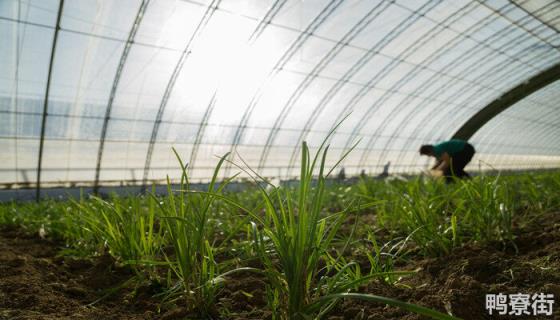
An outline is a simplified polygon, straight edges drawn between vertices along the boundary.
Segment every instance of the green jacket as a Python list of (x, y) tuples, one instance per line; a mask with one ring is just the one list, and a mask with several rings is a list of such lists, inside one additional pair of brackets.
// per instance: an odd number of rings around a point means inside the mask
[(447, 141), (434, 145), (434, 154), (438, 160), (445, 151), (451, 157), (452, 157), (456, 154), (462, 151), (467, 143), (466, 141), (458, 139), (452, 139), (448, 141)]

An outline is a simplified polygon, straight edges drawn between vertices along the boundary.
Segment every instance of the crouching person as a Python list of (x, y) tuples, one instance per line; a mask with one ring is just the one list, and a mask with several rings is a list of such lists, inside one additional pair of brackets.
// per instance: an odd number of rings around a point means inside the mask
[(453, 182), (453, 177), (462, 178), (470, 178), (470, 175), (464, 171), (465, 166), (470, 162), (475, 153), (474, 147), (468, 142), (458, 139), (453, 139), (434, 145), (422, 145), (420, 149), (420, 154), (423, 155), (432, 156), (436, 158), (436, 163), (431, 169), (441, 173), (445, 177), (446, 183)]

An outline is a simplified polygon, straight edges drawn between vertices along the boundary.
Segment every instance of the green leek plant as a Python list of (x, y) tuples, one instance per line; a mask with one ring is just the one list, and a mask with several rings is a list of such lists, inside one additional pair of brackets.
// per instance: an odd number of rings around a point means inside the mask
[(386, 274), (381, 279), (386, 283), (392, 285), (396, 284), (400, 278), (400, 275), (396, 275), (393, 271), (395, 261), (400, 260), (407, 254), (406, 249), (405, 250), (409, 238), (401, 239), (397, 238), (381, 245), (380, 247), (374, 233), (371, 229), (367, 231), (367, 236), (365, 240), (371, 244), (374, 250), (370, 251), (366, 251), (365, 253), (370, 263), (370, 269), (369, 274)]
[(488, 242), (493, 241), (511, 242), (513, 238), (512, 222), (514, 213), (514, 204), (512, 192), (507, 185), (500, 180), (500, 175), (492, 178), (479, 178), (464, 182), (460, 190), (461, 205), (457, 206), (462, 224), (472, 239)]
[(526, 210), (530, 214), (538, 214), (549, 211), (556, 211), (560, 209), (560, 197), (558, 197), (558, 191), (560, 188), (560, 174), (556, 172), (549, 172), (533, 175), (531, 174), (515, 176), (510, 178), (509, 183), (519, 186), (516, 189), (516, 202), (523, 206), (522, 210)]
[[(505, 242), (513, 240), (512, 222), (515, 210), (514, 191), (500, 176), (492, 177), (481, 176), (468, 180), (457, 180), (455, 184), (448, 185), (428, 179), (417, 178), (409, 181), (389, 183), (383, 188), (375, 188), (375, 183), (362, 181), (359, 188), (365, 198), (373, 200), (377, 197), (383, 197), (387, 200), (377, 206), (377, 220), (380, 226), (398, 235), (408, 237), (415, 243), (422, 254), (430, 256), (448, 255), (453, 248), (459, 246), (468, 241), (480, 241), (484, 242), (499, 241)], [(537, 203), (538, 196), (533, 195), (532, 202)]]
[(198, 314), (204, 318), (215, 314), (215, 298), (220, 282), (224, 279), (220, 275), (220, 268), (214, 257), (217, 248), (213, 246), (212, 235), (211, 214), (212, 205), (232, 178), (226, 180), (217, 186), (216, 182), (218, 173), (227, 155), (221, 158), (215, 170), (207, 192), (197, 192), (190, 189), (187, 168), (174, 148), (173, 150), (181, 166), (182, 172), (179, 191), (172, 190), (171, 184), (168, 177), (168, 195), (159, 205), (164, 222), (164, 226), (173, 248), (173, 254), (164, 256), (172, 272), (179, 280), (176, 285), (170, 284), (171, 289), (168, 293), (167, 300), (176, 301), (183, 298), (189, 310)]
[[(329, 214), (325, 212), (324, 204), (326, 179), (353, 148), (345, 154), (329, 172), (324, 169), (328, 149), (325, 145), (329, 134), (312, 160), (307, 144), (303, 142), (301, 163), (300, 182), (295, 194), (281, 187), (273, 187), (270, 192), (261, 186), (261, 193), (264, 200), (264, 216), (253, 213), (252, 215), (256, 222), (252, 223), (255, 250), (264, 268), (264, 274), (268, 277), (267, 297), (274, 319), (318, 319), (324, 317), (337, 303), (340, 299), (349, 298), (369, 300), (399, 306), (408, 310), (439, 319), (453, 319), (450, 316), (418, 306), (373, 295), (348, 292), (357, 289), (360, 285), (373, 278), (386, 276), (387, 272), (362, 275), (359, 265), (354, 262), (348, 262), (341, 257), (331, 256), (333, 241), (342, 224), (346, 219), (352, 205), (348, 205), (343, 211)], [(263, 179), (249, 168), (244, 170), (253, 177)]]
[(157, 278), (153, 267), (163, 243), (162, 230), (156, 223), (156, 199), (136, 197), (121, 198), (114, 196), (108, 201), (94, 197), (87, 201), (83, 199), (79, 202), (72, 200), (77, 210), (79, 225), (83, 225), (83, 231), (90, 233), (89, 238), (107, 247), (111, 255), (121, 262), (132, 266), (140, 276), (139, 268), (147, 271), (150, 279)]
[(457, 242), (457, 218), (454, 212), (451, 200), (455, 198), (454, 190), (446, 188), (439, 182), (427, 181), (417, 178), (410, 181), (387, 184), (388, 191), (385, 195), (388, 199), (378, 207), (378, 219), (384, 227), (390, 230), (395, 230), (402, 235), (406, 236), (416, 243), (423, 254), (433, 256), (449, 254), (450, 251)]

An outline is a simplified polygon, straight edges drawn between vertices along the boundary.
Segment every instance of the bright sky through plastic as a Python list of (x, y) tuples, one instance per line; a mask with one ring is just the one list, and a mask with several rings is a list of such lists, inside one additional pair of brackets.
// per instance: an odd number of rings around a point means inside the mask
[[(428, 164), (416, 154), (419, 145), (448, 139), (470, 116), (515, 86), (560, 62), (560, 3), (553, 1), (468, 1), (252, 0), (238, 1), (152, 0), (138, 18), (141, 0), (65, 0), (52, 68), (44, 141), (42, 182), (51, 185), (78, 182), (88, 186), (94, 180), (104, 122), (107, 128), (99, 171), (102, 183), (140, 183), (146, 173), (149, 180), (161, 180), (168, 174), (178, 177), (172, 146), (193, 163), (193, 179), (207, 179), (218, 156), (234, 149), (265, 176), (290, 177), (298, 173), (299, 145), (305, 140), (313, 146), (318, 144), (337, 121), (352, 112), (331, 140), (331, 164), (359, 138), (362, 142), (343, 164), (349, 176), (364, 170), (375, 175), (391, 160), (391, 172), (418, 172)], [(0, 184), (34, 184), (38, 162), (45, 93), (58, 11), (59, 0), (1, 0), (0, 9), (0, 135)], [(555, 99), (556, 84), (539, 95), (530, 97), (521, 105), (537, 105), (530, 110), (517, 106), (495, 119), (496, 129), (483, 128), (474, 138), (481, 159), (503, 168), (556, 166), (559, 160), (557, 115), (545, 107)], [(513, 125), (535, 129), (523, 139), (508, 134)], [(135, 30), (128, 54), (123, 55), (131, 30)], [(109, 118), (105, 118), (112, 91), (114, 96)], [(161, 110), (160, 126), (153, 125)], [(122, 62), (122, 72), (117, 78), (117, 69)]]

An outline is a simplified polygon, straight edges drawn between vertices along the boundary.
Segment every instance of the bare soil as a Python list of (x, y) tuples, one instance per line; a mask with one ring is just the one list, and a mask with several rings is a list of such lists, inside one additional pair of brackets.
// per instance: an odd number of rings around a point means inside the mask
[(110, 289), (117, 287), (131, 278), (133, 274), (125, 268), (117, 268), (111, 256), (103, 256), (93, 259), (64, 258), (58, 255), (62, 244), (41, 238), (37, 235), (29, 235), (18, 229), (3, 228), (0, 232), (0, 319), (152, 319), (156, 317), (157, 301), (148, 295), (139, 299), (130, 292), (118, 292), (110, 297), (92, 305), (91, 303), (106, 295)]
[[(418, 273), (402, 280), (399, 286), (391, 286), (375, 281), (362, 288), (362, 292), (390, 297), (432, 308), (466, 319), (560, 319), (560, 213), (550, 213), (542, 216), (527, 225), (517, 226), (515, 243), (517, 247), (500, 243), (483, 245), (471, 244), (454, 250), (449, 256), (438, 258), (420, 258), (398, 268), (405, 270), (419, 269)], [(90, 259), (81, 259), (58, 256), (62, 247), (61, 243), (25, 233), (18, 229), (0, 229), (0, 319), (184, 319), (189, 317), (184, 308), (164, 306), (153, 295), (158, 292), (158, 288), (142, 287), (133, 289), (129, 286), (92, 305), (91, 303), (106, 295), (112, 289), (126, 283), (134, 274), (127, 268), (118, 267), (108, 255)], [(249, 274), (239, 274), (227, 281), (218, 298), (218, 308), (230, 311), (221, 317), (227, 319), (266, 319), (271, 317), (270, 311), (266, 311), (265, 279)], [(535, 294), (540, 292), (555, 294), (554, 316), (498, 316), (490, 317), (485, 309), (485, 295), (492, 293), (512, 294), (517, 293)], [(327, 318), (332, 319), (424, 319), (419, 316), (395, 308), (373, 303), (347, 300), (340, 303)]]

